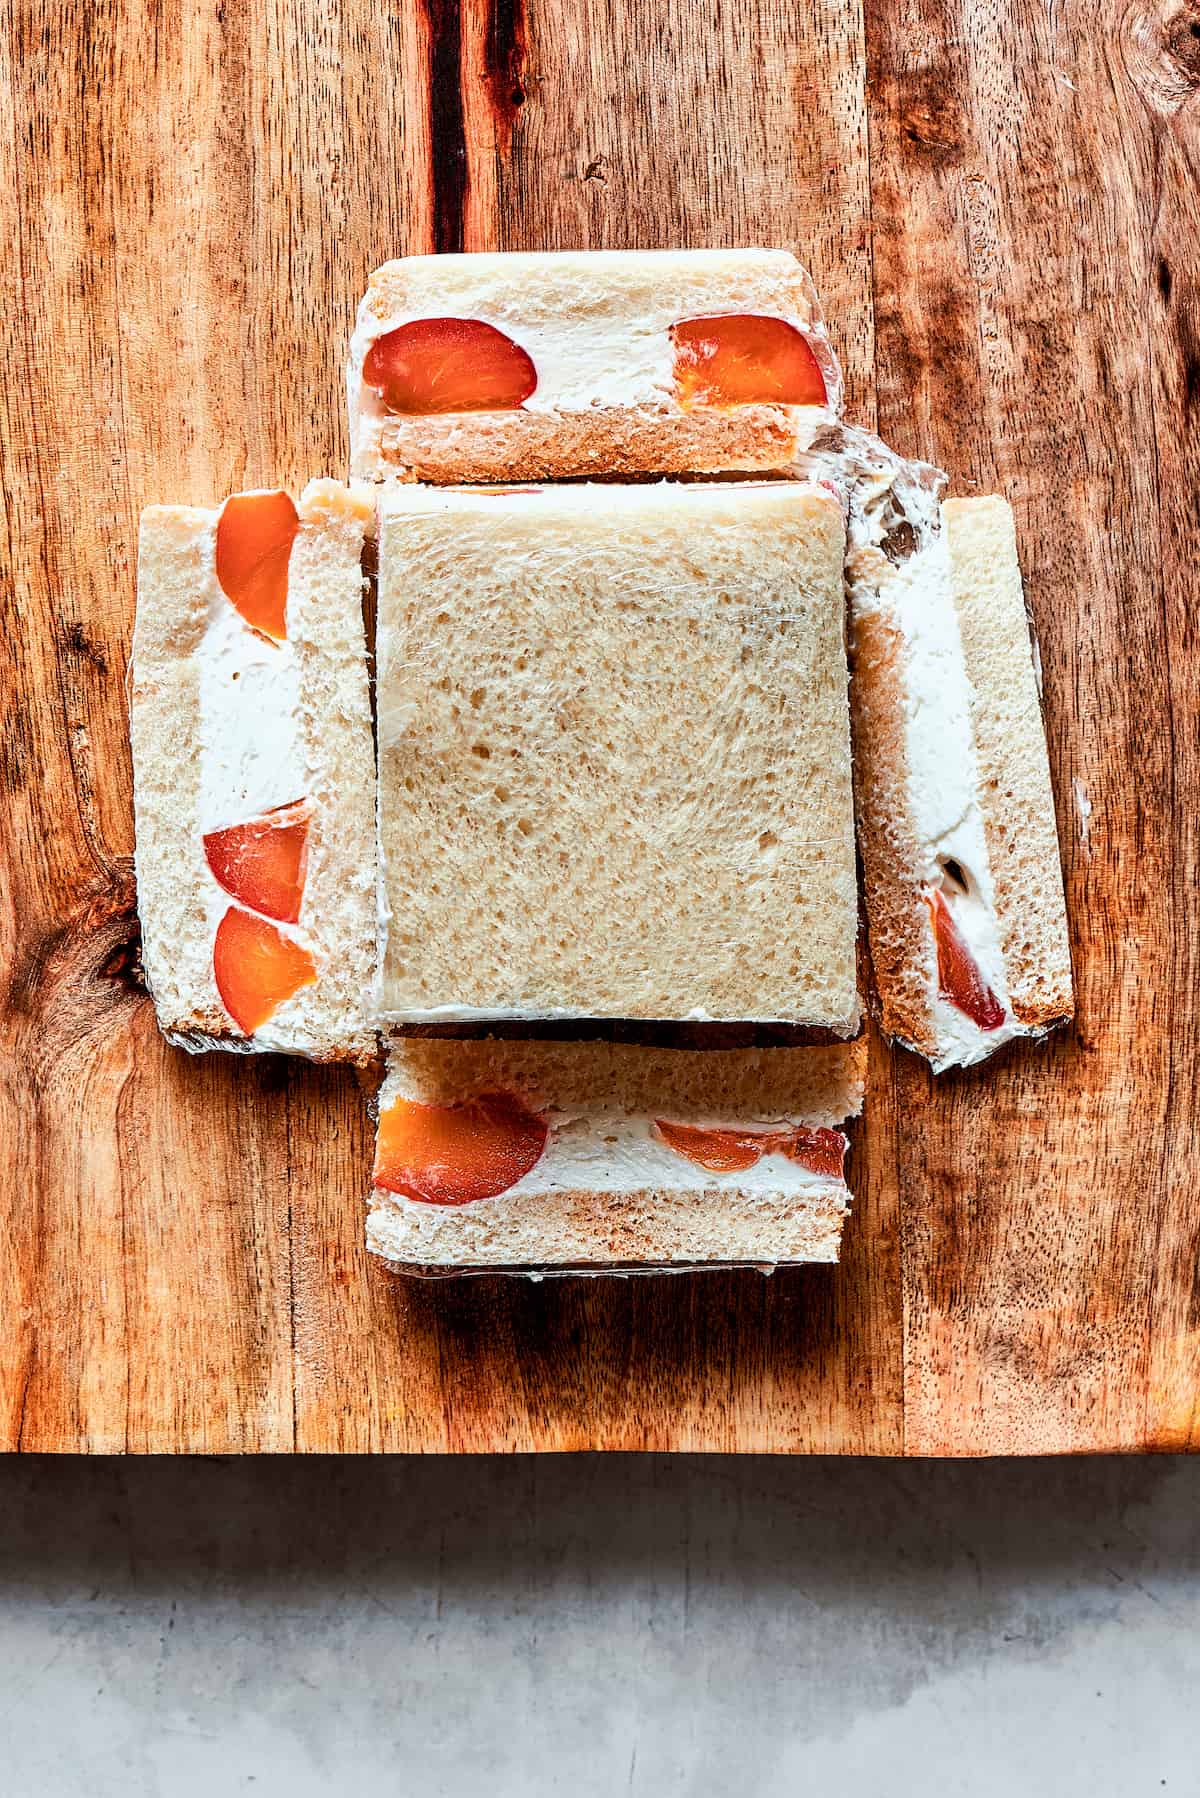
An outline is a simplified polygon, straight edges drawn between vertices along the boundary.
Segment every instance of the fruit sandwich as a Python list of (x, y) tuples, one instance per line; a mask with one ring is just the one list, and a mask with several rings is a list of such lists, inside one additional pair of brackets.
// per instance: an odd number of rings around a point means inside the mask
[(835, 1260), (848, 1207), (843, 1123), (862, 1109), (866, 1041), (817, 1047), (687, 1050), (605, 1042), (472, 1039), (395, 1038), (380, 1100), (367, 1241), (374, 1253), (411, 1271), (612, 1269)]
[(362, 614), (364, 537), (373, 527), (373, 507), (361, 492), (331, 481), (313, 481), (296, 504), (283, 492), (237, 494), (218, 508), (154, 506), (142, 515), (131, 693), (138, 883), (145, 973), (164, 1033), (186, 1048), (277, 1049), (316, 1058), (370, 1059), (376, 1043), (367, 1013), (375, 956), (374, 760)]
[(441, 483), (784, 468), (841, 404), (841, 378), (809, 277), (791, 254), (776, 249), (417, 256), (385, 264), (371, 276), (353, 335), (347, 376), (353, 473)]
[[(131, 689), (137, 875), (146, 979), (165, 1035), (188, 1049), (270, 1050), (368, 1063), (386, 1043), (367, 1243), (391, 1264), (418, 1271), (639, 1269), (835, 1260), (848, 1204), (843, 1126), (863, 1105), (855, 812), (876, 1000), (884, 1032), (942, 1070), (979, 1061), (1013, 1038), (1039, 1036), (1072, 1015), (1071, 969), (1049, 766), (1011, 513), (1002, 499), (943, 499), (944, 477), (840, 423), (841, 378), (807, 274), (786, 251), (744, 250), (413, 257), (379, 268), (359, 309), (347, 374), (354, 483), (238, 494), (217, 507), (151, 506), (142, 517)], [(374, 741), (362, 604), (367, 539), (378, 567)], [(700, 1047), (683, 1029), (720, 1037), (786, 1047)]]

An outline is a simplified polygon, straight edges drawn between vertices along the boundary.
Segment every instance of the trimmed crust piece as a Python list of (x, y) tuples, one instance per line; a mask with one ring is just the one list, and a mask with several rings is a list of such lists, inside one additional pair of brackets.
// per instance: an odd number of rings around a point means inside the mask
[(1031, 645), (1032, 626), (1023, 594), (1011, 507), (1000, 497), (944, 500), (942, 511), (964, 654), (975, 697), (973, 716), (983, 812), (1013, 1012), (1030, 1029), (1046, 1029), (1071, 1018), (1074, 1006), (1069, 940), (1052, 783), (1042, 717), (1042, 703)]
[[(938, 502), (944, 476), (919, 464), (906, 464), (865, 434), (839, 431), (828, 454), (839, 463), (849, 511), (847, 577), (851, 603), (852, 698), (856, 794), (874, 982), (885, 1032), (925, 1055), (937, 1070), (979, 1061), (1016, 1036), (1038, 1034), (1070, 1015), (1072, 1003), (1064, 901), (1045, 742), (1010, 510), (1002, 499)], [(957, 951), (945, 939), (947, 914), (961, 955), (976, 976), (976, 1009), (948, 989)]]

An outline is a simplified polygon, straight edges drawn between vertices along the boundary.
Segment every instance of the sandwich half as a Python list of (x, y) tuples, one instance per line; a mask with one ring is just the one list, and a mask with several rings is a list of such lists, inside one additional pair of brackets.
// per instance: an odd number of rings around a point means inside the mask
[(678, 1050), (589, 1041), (396, 1038), (380, 1097), (376, 1154), (367, 1230), (368, 1248), (389, 1261), (411, 1269), (593, 1269), (739, 1263), (835, 1261), (850, 1200), (842, 1171), (847, 1142), (839, 1126), (861, 1110), (865, 1081), (866, 1041), (817, 1047), (722, 1050)]
[(796, 482), (508, 488), (502, 490), (388, 486), (380, 501), (377, 673), (381, 938), (378, 1014), (383, 1022), (560, 1018), (779, 1021), (850, 1035), (858, 1029), (857, 907), (844, 630), (842, 508), (828, 487)]
[(805, 446), (817, 425), (840, 409), (841, 378), (810, 279), (791, 253), (770, 249), (652, 251), (599, 251), (417, 256), (387, 263), (371, 276), (353, 334), (347, 375), (353, 471), (362, 476), (461, 482), (782, 468)]
[(1073, 1000), (1067, 921), (1039, 687), (1009, 505), (999, 497), (941, 500), (944, 477), (928, 467), (906, 463), (859, 433), (843, 433), (842, 459), (849, 513), (847, 575), (851, 613), (852, 688), (857, 804), (872, 966), (884, 1032), (926, 1056), (936, 1071), (980, 1061), (1014, 1037), (1040, 1035), (1072, 1016)]
[(364, 537), (374, 522), (369, 490), (314, 480), (296, 504), (283, 492), (240, 493), (217, 508), (154, 506), (142, 513), (131, 686), (137, 877), (145, 975), (165, 1034), (187, 1049), (281, 1050), (323, 1059), (369, 1060), (376, 1047), (367, 1012), (375, 961), (374, 759), (362, 613)]

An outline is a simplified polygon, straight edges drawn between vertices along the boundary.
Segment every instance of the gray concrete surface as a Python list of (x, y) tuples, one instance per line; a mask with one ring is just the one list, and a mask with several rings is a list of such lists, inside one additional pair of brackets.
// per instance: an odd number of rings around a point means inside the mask
[(808, 1793), (1063, 1797), (1200, 1793), (1200, 1462), (1149, 1460), (949, 1464), (588, 1457), (568, 1459), (312, 1462), (0, 1462), (0, 1792), (9, 1798), (225, 1798), (303, 1798), (348, 1793), (538, 1797), (676, 1793), (757, 1798)]

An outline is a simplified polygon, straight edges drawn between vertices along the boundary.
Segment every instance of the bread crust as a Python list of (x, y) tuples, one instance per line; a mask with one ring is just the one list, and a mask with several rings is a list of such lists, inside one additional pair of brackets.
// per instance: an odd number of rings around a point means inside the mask
[(569, 1189), (509, 1199), (503, 1196), (467, 1208), (423, 1205), (374, 1191), (367, 1223), (367, 1248), (399, 1270), (449, 1265), (457, 1268), (587, 1266), (612, 1270), (641, 1266), (836, 1262), (851, 1196), (842, 1182), (806, 1186), (803, 1193), (770, 1203), (720, 1186), (670, 1194), (646, 1187), (619, 1193)]
[(929, 999), (933, 949), (928, 910), (922, 891), (919, 856), (909, 805), (909, 773), (904, 739), (903, 640), (881, 611), (855, 616), (851, 632), (852, 702), (851, 708), (856, 802), (874, 995), (883, 1032), (927, 1056), (934, 1054), (935, 1040)]
[(686, 1122), (718, 1112), (743, 1119), (765, 1118), (832, 1127), (861, 1112), (866, 1087), (867, 1039), (823, 1046), (704, 1049), (649, 1047), (630, 1042), (485, 1036), (461, 1040), (404, 1033), (391, 1035), (388, 1077), (380, 1095), (381, 1105), (400, 1095), (431, 1104), (448, 1104), (503, 1085), (533, 1106), (602, 1105), (616, 1113), (663, 1111)]
[(213, 544), (216, 514), (204, 508), (155, 506), (143, 511), (140, 530), (138, 592), (130, 673), (130, 732), (134, 772), (135, 864), (142, 931), (142, 967), (164, 1034), (177, 1045), (192, 1051), (223, 1044), (231, 1035), (229, 1019), (215, 998), (204, 940), (207, 915), (195, 881), (180, 878), (178, 847), (180, 834), (198, 814), (200, 774), (195, 732), (199, 709), (198, 652), (215, 583)]
[(590, 412), (535, 413), (515, 411), (404, 418), (394, 416), (366, 421), (359, 430), (352, 471), (360, 477), (448, 484), (687, 473), (780, 471), (793, 461), (824, 414), (811, 408), (751, 405), (731, 410), (700, 408), (690, 412), (612, 407)]

